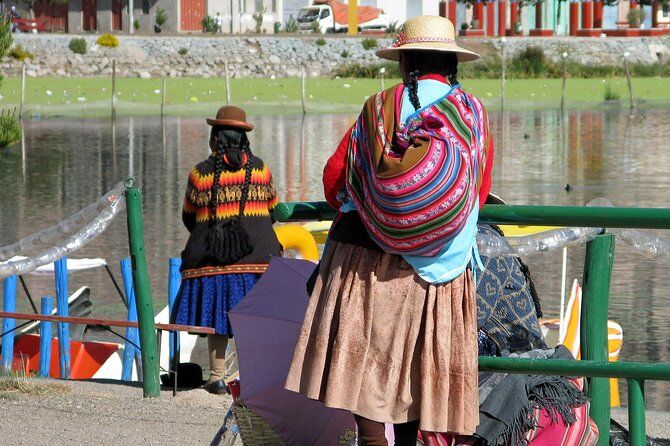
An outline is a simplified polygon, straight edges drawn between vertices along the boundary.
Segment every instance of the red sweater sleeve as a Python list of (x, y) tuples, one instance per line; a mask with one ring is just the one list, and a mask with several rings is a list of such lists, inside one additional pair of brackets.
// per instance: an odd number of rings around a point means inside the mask
[(328, 160), (323, 171), (323, 178), (324, 194), (327, 202), (338, 210), (341, 205), (337, 197), (338, 193), (345, 187), (345, 179), (348, 145), (351, 134), (353, 130), (353, 125), (347, 132), (339, 144), (334, 154)]
[(492, 186), (492, 172), (494, 160), (494, 142), (487, 127), (487, 137), (485, 150), (486, 152), (486, 162), (480, 187), (479, 194), (479, 201), (480, 209), (486, 202), (487, 198)]

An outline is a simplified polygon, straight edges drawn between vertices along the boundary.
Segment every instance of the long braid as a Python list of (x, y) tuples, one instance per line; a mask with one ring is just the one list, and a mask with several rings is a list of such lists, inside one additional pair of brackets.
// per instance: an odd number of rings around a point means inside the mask
[(420, 109), (421, 107), (420, 101), (418, 95), (418, 79), (420, 75), (419, 70), (414, 70), (409, 73), (407, 82), (406, 87), (407, 87), (410, 101), (416, 110)]
[(457, 62), (448, 67), (447, 75), (446, 76), (448, 81), (451, 86), (458, 84), (457, 73), (458, 75), (458, 69)]
[[(223, 265), (233, 264), (253, 252), (253, 248), (249, 235), (242, 225), (240, 218), (243, 214), (247, 199), (251, 179), (252, 167), (253, 162), (248, 139), (243, 132), (222, 129), (212, 135), (217, 140), (213, 155), (215, 163), (214, 182), (211, 190), (210, 201), (212, 212), (212, 217), (210, 221), (210, 229), (206, 237), (207, 253), (210, 261)], [(245, 170), (245, 178), (240, 199), (239, 213), (234, 217), (219, 222), (216, 218), (216, 210), (218, 206), (220, 185), (220, 177), (225, 169), (238, 170), (244, 166)], [(245, 164), (242, 154), (247, 155)]]
[(223, 158), (223, 145), (220, 138), (217, 143), (216, 151), (214, 152), (215, 168), (212, 188), (210, 194), (210, 209), (211, 213), (210, 218), (210, 223), (214, 223), (217, 218), (217, 211), (219, 202), (220, 180), (221, 175), (225, 167), (225, 162)]
[(245, 168), (245, 177), (242, 191), (242, 195), (240, 205), (240, 210), (239, 217), (241, 218), (243, 215), (247, 200), (248, 196), (248, 192), (250, 187), (253, 165), (253, 156), (250, 149), (250, 143), (248, 139), (245, 134), (242, 139), (241, 144), (241, 149), (245, 154), (247, 158)]

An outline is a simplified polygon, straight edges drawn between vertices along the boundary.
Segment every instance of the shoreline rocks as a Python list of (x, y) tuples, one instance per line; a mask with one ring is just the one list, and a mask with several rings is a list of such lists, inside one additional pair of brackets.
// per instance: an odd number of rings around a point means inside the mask
[[(115, 49), (96, 45), (96, 35), (86, 36), (88, 52), (83, 55), (73, 53), (67, 46), (74, 35), (44, 34), (15, 34), (15, 44), (21, 45), (36, 56), (26, 60), (27, 75), (31, 77), (94, 77), (110, 75), (113, 61), (117, 61), (117, 76), (122, 77), (138, 77), (146, 79), (157, 77), (208, 77), (223, 76), (226, 62), (232, 77), (294, 77), (299, 75), (301, 65), (305, 65), (309, 77), (330, 75), (334, 67), (350, 64), (372, 65), (380, 63), (374, 49), (364, 50), (361, 38), (301, 36), (225, 36), (209, 37), (179, 36), (164, 37), (152, 36), (119, 36), (120, 45)], [(527, 47), (540, 46), (550, 60), (558, 61), (564, 52), (568, 52), (568, 60), (585, 65), (623, 65), (623, 53), (628, 53), (631, 63), (649, 64), (670, 62), (670, 38), (586, 38), (564, 37), (541, 38), (509, 37), (505, 45), (505, 57), (510, 58)], [(499, 39), (470, 39), (461, 39), (459, 44), (479, 52), (485, 57), (499, 57), (502, 43)], [(20, 75), (23, 64), (19, 61), (6, 57), (0, 61), (0, 72), (6, 76)], [(392, 39), (384, 37), (376, 39), (379, 47), (391, 45)]]

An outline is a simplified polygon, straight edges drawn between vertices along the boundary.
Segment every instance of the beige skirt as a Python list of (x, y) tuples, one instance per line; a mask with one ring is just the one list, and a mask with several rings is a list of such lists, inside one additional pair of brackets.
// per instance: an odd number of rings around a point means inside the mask
[(323, 256), (318, 279), (310, 301), (287, 380), (286, 388), (324, 402), (327, 406), (346, 410), (372, 420), (389, 423), (403, 423), (420, 419), (420, 428), (427, 431), (472, 434), (478, 425), (477, 353), (477, 329), (475, 289), (471, 273), (467, 271), (451, 282), (434, 286), (422, 280), (402, 257), (334, 241)]

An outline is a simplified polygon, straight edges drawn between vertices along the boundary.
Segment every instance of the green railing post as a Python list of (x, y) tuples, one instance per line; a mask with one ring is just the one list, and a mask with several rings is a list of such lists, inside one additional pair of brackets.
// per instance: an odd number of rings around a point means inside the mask
[(646, 446), (645, 406), (644, 393), (644, 380), (638, 379), (628, 379), (628, 407), (630, 442), (630, 446)]
[(125, 194), (126, 200), (129, 247), (132, 264), (133, 278), (136, 300), (139, 329), (143, 380), (143, 389), (144, 397), (158, 397), (160, 393), (159, 368), (157, 350), (157, 346), (151, 288), (147, 269), (143, 235), (141, 200), (141, 194), (139, 190), (134, 184), (134, 180), (127, 180), (126, 185), (126, 190)]
[[(615, 239), (613, 234), (601, 234), (587, 244), (583, 281), (584, 289), (582, 302), (580, 339), (581, 343), (581, 355), (582, 359), (597, 361), (608, 361), (608, 338), (607, 327), (610, 283), (614, 254)], [(589, 397), (591, 401), (590, 415), (598, 427), (600, 434), (598, 446), (609, 446), (610, 418), (610, 391), (609, 380), (605, 378), (590, 378), (589, 383)]]

